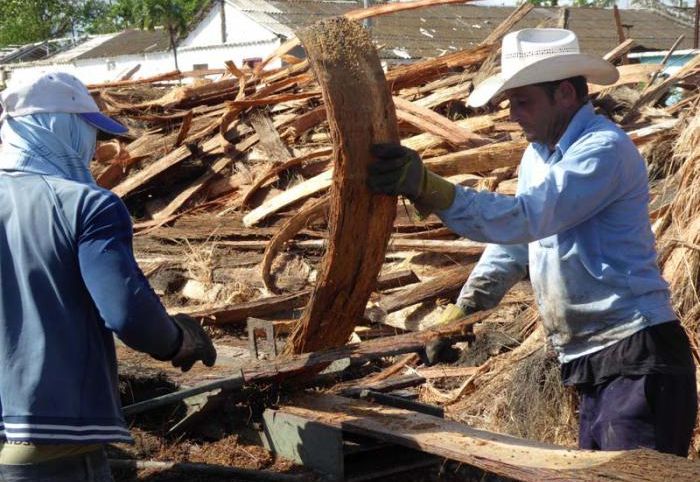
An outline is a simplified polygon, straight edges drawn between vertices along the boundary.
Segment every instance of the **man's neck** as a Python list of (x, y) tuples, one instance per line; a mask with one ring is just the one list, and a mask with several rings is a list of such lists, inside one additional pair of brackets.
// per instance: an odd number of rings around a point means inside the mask
[(566, 112), (562, 112), (559, 121), (555, 125), (549, 140), (546, 144), (550, 151), (550, 152), (554, 150), (557, 144), (567, 129), (573, 118), (586, 103), (585, 101), (574, 108)]

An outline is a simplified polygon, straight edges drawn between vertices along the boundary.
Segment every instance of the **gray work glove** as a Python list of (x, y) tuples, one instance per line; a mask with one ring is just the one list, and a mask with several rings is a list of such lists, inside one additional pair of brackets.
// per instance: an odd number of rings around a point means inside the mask
[[(458, 341), (474, 341), (473, 326), (469, 326), (462, 334), (437, 338), (430, 341), (424, 346), (425, 356), (424, 362), (428, 367), (440, 363), (452, 363), (456, 362), (459, 356), (459, 351), (452, 346)], [(453, 304), (447, 306), (434, 326), (439, 327), (446, 324), (460, 320), (480, 310), (469, 307), (464, 307)]]
[(372, 146), (371, 153), (377, 160), (368, 167), (368, 186), (373, 192), (390, 195), (403, 195), (415, 203), (421, 212), (425, 214), (437, 210), (443, 210), (450, 207), (455, 197), (455, 186), (450, 182), (426, 169), (418, 153), (399, 144), (377, 144)]
[(182, 341), (179, 349), (175, 355), (171, 360), (172, 365), (179, 368), (184, 372), (190, 370), (195, 363), (200, 359), (204, 365), (209, 367), (213, 366), (216, 360), (217, 353), (210, 338), (196, 319), (184, 314), (177, 314), (171, 317), (181, 331), (182, 337)]

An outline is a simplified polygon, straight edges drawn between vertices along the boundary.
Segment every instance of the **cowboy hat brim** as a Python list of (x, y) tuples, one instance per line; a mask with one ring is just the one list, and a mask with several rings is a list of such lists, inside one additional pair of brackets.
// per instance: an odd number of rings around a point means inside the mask
[(509, 89), (545, 82), (560, 80), (581, 75), (585, 77), (588, 82), (601, 85), (609, 85), (615, 83), (620, 78), (617, 68), (602, 58), (587, 54), (576, 53), (578, 54), (567, 54), (550, 57), (534, 62), (517, 71), (507, 78), (501, 73), (488, 78), (475, 87), (468, 99), (467, 104), (471, 107), (480, 107), (485, 105), (495, 96)]

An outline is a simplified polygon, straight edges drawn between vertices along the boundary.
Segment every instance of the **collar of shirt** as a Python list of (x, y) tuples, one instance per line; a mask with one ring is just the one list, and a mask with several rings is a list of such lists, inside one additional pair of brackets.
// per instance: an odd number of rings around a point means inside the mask
[(553, 157), (552, 155), (556, 152), (559, 156), (554, 156), (556, 160), (560, 159), (568, 149), (580, 136), (588, 124), (596, 115), (591, 102), (586, 102), (572, 118), (563, 134), (560, 138), (555, 147), (554, 153), (547, 145), (540, 143), (533, 142), (532, 146), (542, 159), (546, 161)]

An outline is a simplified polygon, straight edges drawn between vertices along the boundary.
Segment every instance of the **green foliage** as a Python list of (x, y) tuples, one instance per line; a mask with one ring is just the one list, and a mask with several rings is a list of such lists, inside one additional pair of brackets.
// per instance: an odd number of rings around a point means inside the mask
[(11, 44), (21, 44), (86, 33), (92, 34), (113, 32), (129, 28), (153, 28), (161, 26), (168, 30), (174, 40), (202, 7), (211, 0), (9, 0), (0, 0), (0, 46)]
[(0, 45), (19, 44), (32, 42), (69, 35), (72, 31), (74, 24), (74, 20), (78, 14), (78, 2), (69, 0), (0, 0)]

